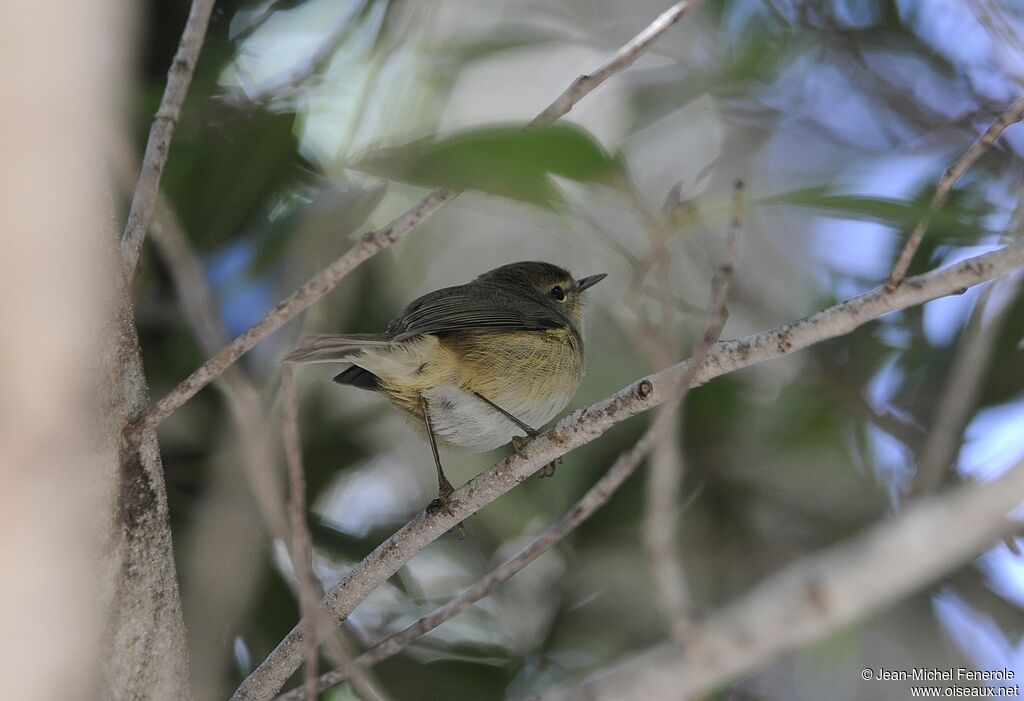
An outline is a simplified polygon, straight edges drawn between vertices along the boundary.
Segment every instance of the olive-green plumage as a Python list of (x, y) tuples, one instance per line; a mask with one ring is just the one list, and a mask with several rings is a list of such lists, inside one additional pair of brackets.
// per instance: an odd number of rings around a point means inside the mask
[[(350, 362), (354, 365), (334, 379), (340, 383), (381, 392), (425, 429), (433, 446), (435, 438), (455, 447), (484, 451), (507, 443), (519, 434), (533, 434), (567, 405), (584, 375), (584, 357), (582, 292), (606, 276), (602, 274), (576, 280), (563, 268), (539, 261), (508, 264), (486, 273), (467, 284), (437, 290), (412, 301), (381, 335), (309, 336), (284, 360), (292, 362)], [(442, 496), (451, 489), (437, 461)]]

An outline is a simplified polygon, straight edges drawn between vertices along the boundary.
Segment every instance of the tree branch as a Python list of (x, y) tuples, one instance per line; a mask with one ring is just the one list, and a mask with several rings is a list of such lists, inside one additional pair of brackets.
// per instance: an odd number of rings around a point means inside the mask
[(170, 145), (206, 34), (215, 0), (193, 0), (178, 48), (168, 72), (168, 79), (162, 99), (151, 126), (143, 161), (121, 243), (121, 255), (126, 277), (130, 281), (134, 274), (157, 199), (161, 177), (168, 158)]
[(663, 13), (629, 42), (622, 47), (603, 64), (589, 74), (580, 76), (552, 103), (533, 120), (533, 124), (542, 125), (551, 124), (569, 112), (584, 97), (612, 76), (630, 66), (663, 34), (686, 14), (700, 5), (704, 0), (685, 0), (677, 3)]
[[(301, 437), (298, 416), (298, 403), (291, 366), (285, 365), (282, 370), (281, 389), (281, 416), (283, 443), (288, 471), (290, 496), (288, 506), (291, 535), (291, 559), (296, 579), (301, 616), (305, 620), (312, 621), (315, 626), (321, 625), (317, 612), (319, 599), (312, 566), (311, 539), (306, 518), (305, 495), (306, 485), (302, 461)], [(304, 686), (309, 697), (316, 699), (317, 669), (317, 645), (315, 635), (307, 640)]]
[[(355, 566), (326, 596), (323, 604), (341, 620), (419, 551), (464, 520), (530, 476), (543, 465), (596, 438), (617, 423), (668, 400), (677, 392), (690, 364), (685, 361), (630, 385), (606, 400), (572, 413), (527, 446), (525, 455), (513, 454), (455, 491), (449, 499), (449, 509), (420, 513)], [(696, 385), (727, 373), (800, 350), (815, 343), (848, 333), (883, 314), (958, 292), (1024, 266), (1024, 240), (1011, 245), (908, 280), (892, 293), (882, 286), (800, 320), (746, 338), (715, 343), (692, 379)], [(272, 698), (302, 661), (304, 625), (300, 622), (234, 693), (232, 700)]]
[[(242, 369), (233, 367), (225, 372), (219, 385), (238, 432), (239, 442), (244, 458), (241, 462), (262, 519), (272, 537), (288, 542), (289, 536), (288, 517), (280, 484), (278, 466), (275, 460), (274, 443), (266, 429), (268, 418), (256, 386)], [(187, 235), (174, 213), (163, 199), (158, 197), (152, 239), (172, 278), (183, 314), (204, 352), (213, 352), (227, 341), (227, 333), (220, 318), (216, 298), (204, 274), (202, 262), (190, 243)]]
[(915, 226), (899, 255), (886, 283), (887, 289), (893, 290), (901, 284), (913, 257), (919, 247), (928, 228), (937, 212), (944, 206), (953, 188), (961, 177), (988, 151), (1005, 129), (1024, 118), (1024, 98), (1020, 98), (990, 126), (964, 154), (945, 170), (936, 187), (927, 213)]
[[(304, 474), (298, 412), (298, 400), (291, 366), (286, 364), (282, 371), (281, 394), (281, 415), (284, 450), (288, 469), (290, 496), (288, 507), (291, 534), (290, 557), (297, 585), (296, 592), (303, 620), (311, 621), (313, 629), (331, 631), (334, 627), (331, 615), (319, 606), (323, 593), (319, 580), (315, 578), (312, 561), (312, 541), (307, 522), (305, 500), (306, 483)], [(355, 693), (363, 701), (381, 701), (382, 697), (377, 691), (363, 666), (355, 662), (341, 638), (328, 638), (326, 634), (310, 636), (307, 641), (303, 688), (309, 698), (315, 699), (317, 694), (318, 639), (327, 638), (330, 652), (334, 655), (336, 664), (345, 671)]]
[[(460, 191), (443, 188), (434, 191), (382, 229), (365, 234), (357, 244), (319, 273), (250, 328), (202, 365), (167, 395), (154, 405), (148, 413), (130, 429), (126, 437), (129, 442), (134, 442), (147, 431), (154, 428), (251, 349), (261, 340), (322, 298), (359, 264), (396, 242), (422, 221), (457, 197)], [(587, 80), (568, 90), (540, 114), (534, 123), (547, 124), (556, 120), (613, 74), (627, 67), (688, 10), (699, 5), (702, 0), (679, 3), (661, 16), (594, 73), (600, 79)]]
[[(917, 494), (927, 493), (937, 488), (951, 465), (955, 465), (964, 429), (975, 410), (982, 383), (989, 368), (1003, 323), (1012, 309), (1019, 281), (1012, 278), (1006, 278), (986, 288), (979, 297), (972, 314), (957, 345), (955, 354), (918, 460), (918, 466), (913, 483), (913, 491)], [(992, 302), (993, 292), (1004, 286), (1005, 297)]]
[(871, 527), (864, 534), (803, 559), (756, 586), (751, 592), (701, 622), (683, 649), (666, 643), (642, 653), (589, 681), (551, 690), (534, 698), (544, 701), (619, 701), (623, 699), (676, 700), (698, 696), (759, 667), (782, 654), (818, 640), (916, 590), (972, 558), (1015, 527), (1008, 514), (1020, 504), (1024, 488), (1024, 461), (999, 478), (985, 484), (969, 484), (952, 489), (942, 495), (916, 501), (899, 516)]

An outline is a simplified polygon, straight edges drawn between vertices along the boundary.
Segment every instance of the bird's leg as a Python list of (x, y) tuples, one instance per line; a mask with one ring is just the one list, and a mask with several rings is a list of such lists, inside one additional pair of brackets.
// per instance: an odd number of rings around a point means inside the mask
[[(478, 392), (474, 392), (475, 396), (505, 417), (524, 432), (525, 436), (513, 436), (511, 443), (516, 453), (522, 457), (526, 457), (525, 449), (529, 442), (539, 436), (541, 432), (533, 428), (483, 395)], [(539, 478), (549, 477), (554, 474), (557, 464), (561, 464), (562, 460), (560, 456), (557, 460), (547, 464), (537, 472)]]
[[(438, 480), (438, 498), (432, 501), (428, 506), (428, 511), (434, 511), (443, 508), (451, 515), (452, 513), (448, 500), (454, 488), (444, 473), (440, 459), (437, 444), (429, 414), (429, 404), (426, 398), (421, 395), (420, 402), (427, 434), (436, 467)], [(455, 529), (459, 532), (460, 538), (464, 536), (465, 532), (464, 524), (461, 522), (456, 525)]]
[(495, 410), (501, 414), (515, 425), (526, 434), (525, 438), (513, 437), (513, 444), (516, 445), (516, 439), (519, 438), (523, 446), (527, 443), (529, 439), (535, 438), (540, 435), (540, 431), (533, 428), (483, 395), (478, 392), (474, 392), (474, 395)]

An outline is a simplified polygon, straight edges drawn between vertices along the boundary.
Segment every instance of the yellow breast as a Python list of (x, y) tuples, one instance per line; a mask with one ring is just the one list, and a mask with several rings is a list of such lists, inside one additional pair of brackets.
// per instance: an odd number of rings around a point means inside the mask
[(486, 332), (470, 334), (459, 334), (446, 338), (442, 342), (458, 360), (460, 370), (457, 383), (469, 391), (480, 393), (521, 418), (523, 413), (536, 414), (539, 408), (555, 404), (565, 405), (578, 386), (583, 373), (583, 354), (575, 335), (569, 329), (557, 329), (541, 333), (533, 332)]

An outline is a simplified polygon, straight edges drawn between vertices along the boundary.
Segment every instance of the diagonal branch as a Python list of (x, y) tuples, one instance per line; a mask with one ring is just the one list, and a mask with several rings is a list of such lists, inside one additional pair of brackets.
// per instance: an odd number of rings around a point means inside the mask
[(168, 72), (168, 79), (162, 99), (151, 126), (142, 165), (121, 242), (121, 256), (127, 280), (132, 280), (156, 203), (161, 177), (168, 158), (170, 146), (205, 37), (215, 0), (193, 0), (178, 48)]
[[(447, 510), (420, 513), (355, 566), (326, 596), (323, 604), (342, 621), (360, 602), (426, 546), (530, 476), (543, 465), (596, 438), (617, 423), (664, 402), (674, 396), (690, 364), (684, 361), (629, 386), (605, 400), (575, 412), (528, 445), (525, 455), (511, 455), (451, 494)], [(727, 373), (800, 350), (821, 341), (843, 335), (884, 314), (958, 292), (1024, 266), (1024, 240), (1011, 245), (905, 281), (897, 290), (890, 292), (882, 286), (800, 320), (746, 338), (716, 343), (709, 349), (703, 365), (694, 373), (693, 384), (701, 384)], [(300, 622), (233, 694), (232, 700), (272, 698), (301, 663), (304, 652), (304, 625)]]
[[(381, 250), (392, 245), (425, 219), (457, 197), (460, 191), (443, 188), (434, 191), (382, 229), (364, 234), (360, 241), (290, 296), (281, 302), (262, 319), (198, 368), (172, 391), (154, 405), (148, 413), (130, 429), (126, 437), (129, 443), (136, 442), (145, 432), (154, 428), (216, 378), (260, 341), (321, 299), (357, 266)], [(636, 58), (690, 9), (699, 5), (702, 0), (689, 0), (675, 5), (618, 52), (594, 73), (599, 79), (577, 79), (578, 86), (567, 91), (540, 114), (534, 123), (549, 124), (564, 114), (610, 76), (632, 64)]]
[(902, 283), (913, 257), (920, 245), (927, 230), (938, 211), (943, 207), (957, 182), (991, 147), (1005, 129), (1024, 118), (1024, 98), (1020, 98), (991, 125), (964, 154), (945, 170), (936, 187), (927, 213), (915, 226), (899, 255), (886, 283), (887, 289), (893, 290)]
[(630, 66), (662, 35), (686, 14), (700, 5), (704, 0), (682, 0), (664, 12), (642, 31), (612, 55), (605, 63), (589, 74), (580, 76), (552, 103), (533, 120), (533, 124), (542, 125), (551, 124), (569, 112), (584, 97), (612, 76)]
[(1019, 506), (1024, 492), (1024, 460), (1003, 475), (987, 484), (968, 484), (913, 503), (896, 518), (885, 520), (858, 536), (795, 563), (761, 583), (743, 597), (706, 618), (683, 649), (665, 643), (640, 654), (588, 681), (551, 690), (538, 696), (543, 701), (616, 701), (627, 698), (661, 701), (695, 698), (763, 665), (782, 654), (821, 639), (852, 622), (885, 607), (970, 560), (1015, 527), (1009, 513)]

